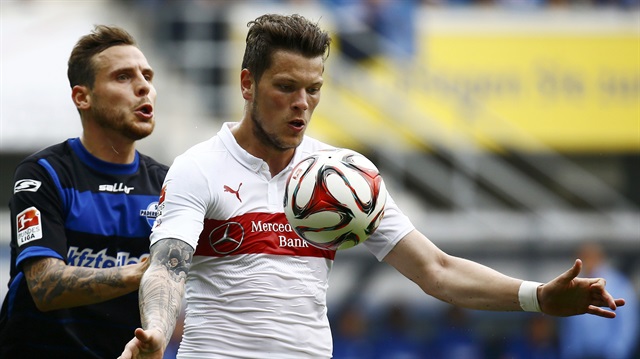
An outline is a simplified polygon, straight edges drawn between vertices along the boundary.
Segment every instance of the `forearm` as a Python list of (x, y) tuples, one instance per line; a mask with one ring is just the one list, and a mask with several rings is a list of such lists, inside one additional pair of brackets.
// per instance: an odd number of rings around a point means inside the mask
[(518, 291), (522, 280), (512, 278), (481, 264), (461, 258), (448, 256), (443, 262), (443, 267), (438, 269), (439, 273), (434, 283), (420, 283), (424, 291), (434, 296), (452, 304), (472, 309), (500, 311), (522, 311), (518, 296)]
[(166, 239), (157, 243), (152, 247), (151, 256), (151, 265), (143, 277), (140, 286), (140, 306), (142, 326), (146, 330), (154, 329), (159, 331), (164, 335), (166, 347), (174, 330), (180, 311), (184, 294), (186, 277), (190, 266), (193, 250), (189, 245), (181, 241), (173, 239)]
[(405, 276), (417, 284), (426, 293), (443, 301), (456, 305), (472, 309), (510, 311), (522, 310), (519, 304), (518, 294), (519, 286), (523, 281), (509, 277), (483, 265), (464, 259), (448, 255), (441, 250), (418, 231), (413, 231), (403, 238), (385, 258), (385, 262), (389, 263)]
[(142, 274), (142, 270), (136, 270), (137, 265), (130, 265), (121, 267), (103, 268), (91, 268), (72, 266), (66, 264), (61, 260), (54, 258), (39, 258), (27, 262), (24, 267), (25, 278), (31, 294), (38, 309), (45, 311), (67, 308), (98, 303), (108, 300), (133, 292), (138, 288)]

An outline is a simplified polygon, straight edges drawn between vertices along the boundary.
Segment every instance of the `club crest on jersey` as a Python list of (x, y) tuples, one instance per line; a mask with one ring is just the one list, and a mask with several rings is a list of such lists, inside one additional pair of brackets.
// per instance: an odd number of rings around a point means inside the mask
[(140, 210), (140, 216), (145, 217), (146, 217), (147, 221), (151, 228), (152, 227), (153, 227), (155, 221), (158, 215), (158, 202), (153, 202), (148, 205), (146, 209), (144, 209)]
[(37, 192), (41, 185), (41, 182), (36, 180), (30, 179), (23, 179), (15, 182), (14, 187), (14, 194), (20, 192), (26, 191), (31, 192)]
[(42, 237), (41, 213), (36, 207), (30, 207), (16, 215), (17, 240), (17, 244), (19, 247), (29, 242), (43, 238)]

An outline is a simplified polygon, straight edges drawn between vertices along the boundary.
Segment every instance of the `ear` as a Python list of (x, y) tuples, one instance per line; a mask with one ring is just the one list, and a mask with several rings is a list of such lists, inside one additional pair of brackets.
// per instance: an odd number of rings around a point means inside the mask
[(72, 89), (72, 99), (74, 103), (78, 110), (88, 110), (91, 106), (91, 95), (89, 89), (85, 86), (76, 85)]
[(252, 100), (254, 96), (255, 86), (254, 78), (250, 71), (246, 68), (241, 71), (240, 75), (241, 79), (241, 90), (243, 98), (248, 101)]

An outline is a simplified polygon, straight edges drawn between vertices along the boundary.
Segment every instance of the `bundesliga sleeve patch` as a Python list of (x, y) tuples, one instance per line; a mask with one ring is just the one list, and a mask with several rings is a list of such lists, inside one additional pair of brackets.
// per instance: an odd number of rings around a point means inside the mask
[(19, 247), (29, 242), (43, 238), (42, 237), (42, 231), (40, 211), (34, 207), (30, 207), (17, 215), (16, 219), (17, 237), (17, 243)]

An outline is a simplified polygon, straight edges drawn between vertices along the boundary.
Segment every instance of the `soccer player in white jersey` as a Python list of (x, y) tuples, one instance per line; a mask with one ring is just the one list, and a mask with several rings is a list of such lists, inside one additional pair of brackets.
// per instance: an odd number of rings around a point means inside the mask
[[(141, 282), (140, 303), (143, 327), (136, 330), (133, 339), (126, 345), (120, 359), (147, 358), (161, 359), (175, 325), (186, 291), (186, 312), (183, 338), (178, 353), (179, 359), (234, 358), (331, 358), (332, 346), (326, 304), (327, 283), (335, 252), (316, 249), (298, 238), (287, 224), (283, 211), (283, 196), (285, 181), (295, 163), (311, 152), (330, 146), (304, 135), (320, 98), (325, 60), (329, 52), (330, 36), (313, 23), (298, 15), (285, 16), (268, 14), (250, 22), (240, 79), (241, 94), (245, 101), (244, 115), (239, 123), (225, 123), (215, 137), (193, 147), (175, 159), (166, 178), (151, 239), (151, 263)], [(506, 311), (540, 311), (549, 315), (566, 316), (587, 313), (612, 319), (617, 306), (624, 305), (624, 299), (614, 299), (605, 289), (605, 280), (601, 278), (577, 278), (582, 266), (580, 259), (567, 271), (548, 283), (542, 284), (509, 277), (477, 263), (445, 254), (414, 227), (390, 198), (385, 208), (385, 216), (376, 232), (363, 244), (381, 261), (387, 262), (430, 295), (452, 304), (472, 309)]]

